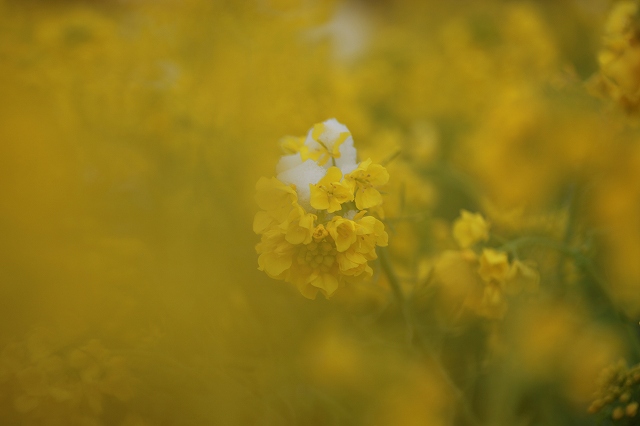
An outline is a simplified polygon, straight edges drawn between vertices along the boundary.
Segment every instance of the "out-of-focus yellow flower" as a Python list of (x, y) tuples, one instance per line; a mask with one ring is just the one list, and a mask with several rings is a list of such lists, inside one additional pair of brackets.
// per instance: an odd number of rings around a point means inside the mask
[(464, 313), (465, 309), (475, 306), (479, 298), (481, 298), (483, 285), (477, 273), (477, 257), (473, 251), (469, 250), (456, 251), (452, 250), (446, 250), (434, 261), (433, 274), (433, 281), (439, 293), (439, 301), (438, 310), (447, 321), (457, 320)]
[(638, 3), (634, 1), (622, 1), (616, 3), (608, 18), (605, 28), (605, 33), (603, 41), (603, 47), (598, 56), (600, 71), (589, 82), (590, 87), (595, 92), (609, 97), (628, 112), (637, 112), (640, 105), (640, 61), (639, 30)]
[(487, 241), (489, 238), (489, 225), (480, 213), (472, 213), (466, 210), (461, 210), (461, 216), (454, 222), (453, 229), (453, 236), (454, 238), (461, 248), (468, 248), (481, 241)]
[[(343, 179), (343, 174), (358, 169), (353, 142), (347, 127), (332, 119), (311, 128), (299, 152), (291, 154), (297, 149), (299, 140), (291, 144), (277, 166), (279, 175), (270, 179), (261, 178), (256, 186), (258, 205), (262, 210), (255, 214), (253, 229), (262, 237), (257, 246), (259, 268), (272, 278), (284, 280), (295, 285), (305, 297), (314, 298), (319, 290), (328, 298), (345, 282), (360, 282), (369, 278), (374, 274), (368, 262), (376, 259), (376, 246), (387, 246), (388, 236), (381, 221), (353, 203), (356, 186)], [(308, 148), (317, 145), (328, 149), (324, 154), (310, 156)], [(368, 160), (362, 170), (372, 168), (381, 174), (381, 168), (377, 168)], [(327, 158), (332, 158), (332, 165), (328, 164)]]
[(615, 330), (593, 322), (584, 322), (588, 314), (573, 304), (540, 301), (520, 305), (508, 325), (513, 346), (511, 351), (514, 362), (520, 372), (520, 380), (528, 382), (561, 383), (561, 389), (576, 405), (584, 407), (593, 400), (592, 393), (597, 390), (596, 383), (597, 375), (601, 369), (620, 357), (622, 348), (621, 341)]
[(531, 291), (536, 290), (539, 282), (539, 275), (532, 263), (516, 260), (510, 264), (506, 253), (490, 249), (484, 249), (479, 257), (473, 251), (466, 249), (458, 251), (449, 250), (442, 253), (435, 262), (433, 268), (433, 281), (440, 293), (443, 311), (450, 319), (460, 317), (465, 309), (469, 310), (483, 317), (497, 319), (504, 317), (508, 307), (508, 296), (517, 294), (523, 291)]
[(280, 146), (284, 154), (291, 155), (299, 153), (301, 149), (304, 145), (305, 139), (304, 137), (286, 136), (280, 140)]
[(513, 261), (505, 279), (505, 283), (504, 288), (507, 293), (512, 294), (516, 294), (522, 291), (533, 292), (538, 289), (540, 282), (540, 275), (535, 265), (531, 262), (524, 262), (517, 259)]
[(102, 424), (106, 417), (113, 415), (113, 403), (107, 404), (108, 400), (124, 402), (130, 401), (136, 395), (139, 384), (137, 379), (132, 375), (125, 358), (110, 351), (98, 339), (91, 339), (80, 344), (73, 344), (60, 348), (52, 345), (41, 332), (34, 332), (23, 341), (7, 345), (0, 354), (0, 365), (3, 371), (0, 392), (9, 391), (7, 395), (13, 402), (12, 407), (25, 424)]
[(482, 251), (482, 255), (480, 256), (478, 273), (485, 282), (503, 282), (506, 278), (510, 268), (507, 254), (490, 248), (487, 248)]
[(281, 222), (289, 213), (290, 208), (297, 199), (295, 188), (290, 185), (286, 185), (277, 179), (273, 177), (269, 179), (261, 177), (256, 184), (256, 200), (259, 207), (265, 211), (274, 219)]

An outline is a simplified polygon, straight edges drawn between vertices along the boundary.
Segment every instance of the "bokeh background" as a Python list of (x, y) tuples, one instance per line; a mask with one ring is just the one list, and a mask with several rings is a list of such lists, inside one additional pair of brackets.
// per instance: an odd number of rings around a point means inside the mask
[[(634, 424), (638, 387), (618, 403), (627, 411), (616, 419), (615, 401), (595, 415), (588, 412), (603, 367), (639, 362), (640, 272), (640, 133), (636, 116), (640, 84), (640, 42), (636, 3), (599, 0), (514, 1), (260, 0), (100, 0), (72, 1), (0, 0), (0, 423), (10, 425), (537, 425)], [(274, 176), (281, 136), (304, 134), (314, 124), (333, 116), (350, 128), (361, 157), (387, 164), (391, 178), (384, 197), (391, 258), (407, 301), (398, 301), (378, 265), (373, 282), (340, 290), (331, 300), (306, 300), (288, 285), (257, 271), (254, 188), (259, 176)], [(534, 261), (540, 277), (537, 291), (509, 299), (506, 311), (459, 310), (474, 278), (459, 256), (450, 228), (462, 209), (481, 213), (491, 225), (493, 247), (511, 247), (510, 255)]]

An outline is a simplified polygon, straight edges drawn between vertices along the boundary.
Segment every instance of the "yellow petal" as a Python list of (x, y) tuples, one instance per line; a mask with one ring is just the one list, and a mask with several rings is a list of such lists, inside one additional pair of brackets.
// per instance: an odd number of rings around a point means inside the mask
[(380, 193), (376, 189), (372, 188), (367, 188), (358, 190), (355, 197), (356, 205), (359, 209), (366, 209), (377, 206), (382, 203), (382, 198)]
[(268, 213), (264, 211), (260, 211), (255, 214), (253, 225), (253, 231), (257, 234), (262, 234), (274, 221), (272, 217)]

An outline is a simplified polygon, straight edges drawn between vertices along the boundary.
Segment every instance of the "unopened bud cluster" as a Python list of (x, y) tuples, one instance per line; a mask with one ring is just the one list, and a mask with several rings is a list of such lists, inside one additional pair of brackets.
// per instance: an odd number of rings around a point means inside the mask
[(606, 412), (612, 420), (623, 422), (637, 417), (640, 397), (640, 364), (628, 368), (623, 360), (606, 368), (602, 372), (599, 378), (598, 383), (599, 387), (588, 410), (592, 414), (600, 412)]

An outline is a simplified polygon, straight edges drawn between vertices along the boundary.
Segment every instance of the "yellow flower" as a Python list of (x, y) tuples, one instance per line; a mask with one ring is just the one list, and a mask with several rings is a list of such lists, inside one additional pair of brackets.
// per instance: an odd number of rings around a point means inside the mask
[(285, 136), (280, 141), (280, 146), (282, 150), (285, 154), (290, 155), (299, 153), (301, 149), (304, 145), (305, 137)]
[(467, 308), (473, 310), (480, 304), (483, 288), (483, 284), (477, 274), (477, 257), (475, 253), (469, 250), (456, 251), (448, 250), (442, 252), (434, 262), (433, 271), (433, 280), (439, 302), (436, 306), (436, 314), (441, 315), (444, 320), (456, 321)]
[[(287, 218), (292, 207), (293, 203), (297, 201), (297, 194), (294, 187), (283, 183), (273, 176), (270, 180), (261, 176), (256, 185), (256, 200), (259, 207), (269, 213), (276, 221), (281, 222)], [(258, 221), (263, 225), (267, 218), (261, 217)]]
[(296, 257), (296, 261), (294, 266), (291, 270), (291, 281), (296, 285), (303, 295), (309, 298), (314, 298), (319, 290), (327, 297), (329, 297), (334, 293), (338, 287), (339, 281), (339, 275), (337, 270), (336, 257), (337, 252), (331, 238), (327, 235), (324, 239), (299, 246)]
[(362, 212), (354, 218), (354, 219), (359, 226), (358, 231), (361, 240), (367, 242), (372, 245), (383, 246), (383, 247), (388, 245), (388, 235), (384, 228), (384, 224), (379, 220), (374, 217), (364, 215), (365, 212)]
[(479, 213), (474, 214), (465, 210), (461, 210), (461, 216), (454, 222), (453, 229), (453, 237), (461, 248), (468, 248), (481, 241), (487, 241), (489, 238), (489, 225)]
[(279, 226), (285, 233), (285, 237), (286, 241), (292, 244), (308, 244), (312, 239), (312, 235), (315, 229), (314, 223), (317, 218), (316, 215), (308, 213), (299, 205), (295, 204), (290, 212), (289, 217)]
[(376, 246), (386, 246), (388, 243), (388, 235), (384, 229), (384, 225), (377, 219), (371, 216), (365, 216), (365, 212), (360, 212), (354, 218), (356, 238), (354, 242), (344, 251), (338, 253), (338, 261), (341, 272), (346, 275), (363, 278), (372, 276), (372, 271), (367, 261), (376, 259), (377, 255), (375, 251)]
[(357, 237), (356, 232), (356, 223), (351, 220), (336, 216), (327, 225), (327, 230), (335, 242), (336, 246), (338, 252), (345, 252), (352, 244), (356, 242)]
[(357, 169), (345, 176), (345, 180), (355, 192), (355, 197), (356, 207), (361, 210), (371, 208), (379, 205), (383, 202), (380, 192), (374, 187), (383, 185), (388, 183), (389, 175), (386, 169), (382, 166), (377, 164), (372, 164), (372, 159), (368, 159), (360, 164)]
[(315, 146), (311, 148), (307, 145), (302, 145), (299, 150), (303, 161), (309, 159), (316, 161), (319, 165), (323, 166), (331, 159), (335, 167), (335, 159), (341, 158), (340, 147), (347, 139), (351, 134), (347, 131), (337, 133), (328, 128), (327, 124), (323, 122), (315, 124), (311, 132), (311, 139), (316, 142)]
[(287, 270), (291, 267), (293, 260), (293, 256), (295, 252), (295, 246), (286, 241), (284, 233), (277, 229), (272, 229), (263, 234), (261, 242), (256, 245), (256, 250), (259, 255), (258, 260), (259, 270), (263, 271), (272, 278), (281, 279), (285, 279)]
[(357, 251), (357, 249), (352, 246), (346, 251), (342, 253), (338, 253), (337, 259), (340, 270), (343, 274), (347, 276), (363, 278), (372, 276), (373, 272), (367, 261), (367, 257)]
[(258, 211), (254, 217), (253, 226), (253, 231), (257, 234), (262, 234), (274, 225), (278, 223), (276, 219), (268, 212), (264, 211)]
[(341, 210), (341, 204), (353, 200), (353, 194), (349, 187), (340, 182), (342, 177), (342, 172), (336, 167), (330, 167), (327, 171), (326, 175), (316, 184), (310, 184), (311, 196), (310, 204), (313, 208), (321, 210), (326, 210), (331, 213)]
[(329, 234), (324, 225), (322, 224), (318, 224), (320, 225), (317, 225), (314, 231), (312, 236), (315, 241), (319, 242), (326, 238)]
[(506, 278), (510, 268), (508, 257), (506, 253), (490, 249), (484, 249), (480, 257), (480, 265), (478, 271), (479, 275), (485, 282), (489, 283), (493, 281), (503, 283)]

